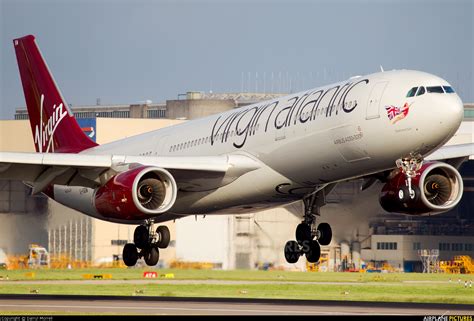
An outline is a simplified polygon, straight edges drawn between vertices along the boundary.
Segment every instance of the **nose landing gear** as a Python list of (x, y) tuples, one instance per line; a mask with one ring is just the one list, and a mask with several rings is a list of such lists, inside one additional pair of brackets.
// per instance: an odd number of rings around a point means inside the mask
[(419, 197), (421, 192), (418, 186), (412, 184), (412, 179), (416, 177), (417, 173), (421, 168), (423, 164), (423, 159), (420, 155), (418, 156), (413, 156), (410, 158), (397, 159), (396, 165), (402, 172), (406, 176), (405, 185), (401, 186), (398, 192), (398, 196), (399, 200), (403, 203), (410, 201), (416, 201)]
[(160, 226), (153, 232), (153, 222), (149, 219), (145, 224), (137, 227), (134, 232), (134, 243), (127, 243), (123, 249), (123, 260), (126, 266), (133, 266), (137, 263), (138, 259), (143, 257), (147, 266), (153, 266), (157, 264), (159, 259), (159, 248), (164, 248), (168, 247), (170, 240), (170, 232), (167, 226)]
[(332, 238), (332, 231), (330, 225), (327, 223), (321, 223), (316, 227), (316, 216), (320, 215), (320, 207), (325, 205), (325, 194), (324, 190), (320, 190), (309, 195), (302, 199), (305, 207), (303, 221), (297, 226), (295, 236), (297, 241), (288, 241), (285, 246), (284, 252), (286, 261), (291, 264), (297, 262), (300, 256), (305, 255), (308, 262), (315, 263), (319, 261), (321, 250), (320, 245), (329, 245)]

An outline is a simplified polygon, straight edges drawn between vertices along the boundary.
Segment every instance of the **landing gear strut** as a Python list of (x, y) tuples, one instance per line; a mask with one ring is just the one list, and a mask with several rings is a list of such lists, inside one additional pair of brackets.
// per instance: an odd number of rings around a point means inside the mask
[(421, 168), (423, 164), (423, 159), (420, 155), (418, 156), (413, 156), (409, 158), (398, 159), (396, 162), (396, 166), (400, 169), (405, 176), (405, 185), (401, 186), (398, 192), (398, 199), (404, 203), (411, 200), (415, 200), (419, 197), (420, 193), (420, 189), (416, 185), (412, 185), (412, 179), (416, 177), (417, 173)]
[(332, 231), (330, 225), (327, 223), (321, 223), (316, 228), (316, 216), (320, 216), (320, 207), (325, 205), (325, 192), (324, 189), (311, 193), (303, 198), (304, 208), (304, 220), (297, 226), (295, 236), (297, 241), (289, 241), (286, 243), (284, 251), (286, 259), (288, 263), (296, 263), (301, 255), (305, 255), (308, 262), (315, 263), (319, 261), (321, 252), (320, 245), (329, 245), (332, 238)]
[(123, 249), (123, 260), (126, 266), (134, 266), (139, 258), (144, 258), (146, 265), (153, 266), (157, 264), (159, 259), (159, 248), (164, 248), (168, 247), (170, 240), (170, 232), (167, 226), (159, 226), (154, 232), (153, 229), (154, 222), (148, 219), (145, 224), (137, 227), (134, 232), (134, 243), (127, 243)]

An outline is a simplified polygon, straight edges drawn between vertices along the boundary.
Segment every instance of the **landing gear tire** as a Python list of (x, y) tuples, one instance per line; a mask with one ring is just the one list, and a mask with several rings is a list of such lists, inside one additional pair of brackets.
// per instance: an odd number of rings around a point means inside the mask
[(153, 245), (152, 246), (143, 250), (144, 252), (145, 250), (144, 257), (145, 263), (149, 266), (154, 266), (158, 263), (159, 259), (159, 248)]
[(421, 191), (419, 187), (413, 184), (413, 180), (417, 175), (423, 164), (423, 158), (421, 155), (411, 154), (410, 153), (410, 157), (399, 159), (396, 160), (396, 165), (399, 170), (405, 175), (405, 184), (400, 187), (398, 191), (398, 199), (403, 203), (411, 202), (415, 202), (419, 200), (421, 193)]
[(132, 243), (128, 243), (123, 247), (122, 257), (125, 264), (125, 265), (130, 267), (135, 265), (137, 263), (138, 257), (138, 251), (136, 246)]
[(159, 241), (157, 242), (157, 246), (160, 248), (167, 248), (170, 242), (170, 232), (167, 226), (159, 226), (156, 231), (157, 235), (158, 235)]
[(137, 248), (141, 249), (145, 249), (148, 245), (150, 242), (150, 237), (149, 232), (147, 227), (143, 225), (140, 225), (135, 229), (134, 234), (134, 242)]
[(332, 230), (329, 224), (327, 223), (320, 223), (317, 229), (319, 233), (319, 237), (318, 240), (319, 244), (325, 246), (330, 244), (332, 237)]
[(301, 223), (297, 226), (295, 235), (296, 237), (296, 241), (301, 245), (306, 241), (311, 241), (313, 238), (311, 231), (311, 227), (307, 224), (303, 223)]
[(401, 186), (398, 192), (398, 199), (402, 202), (407, 202), (409, 199), (409, 191), (407, 186)]
[(313, 192), (308, 194), (303, 197), (304, 213), (303, 221), (297, 226), (295, 234), (296, 238), (296, 241), (289, 241), (286, 243), (284, 251), (285, 257), (288, 263), (296, 263), (301, 255), (305, 254), (308, 262), (313, 263), (318, 262), (321, 254), (321, 245), (329, 245), (332, 238), (332, 231), (330, 225), (327, 223), (321, 223), (316, 229), (316, 219), (320, 214), (320, 208), (326, 204), (326, 194), (330, 192), (335, 186), (335, 184), (329, 184), (331, 185), (326, 185), (321, 188), (316, 188)]
[(420, 189), (419, 187), (415, 185), (416, 186), (412, 186), (412, 188), (414, 195), (409, 197), (411, 198), (410, 199), (415, 202), (417, 202), (419, 200), (421, 193)]
[(417, 201), (419, 197), (420, 193), (420, 189), (416, 186), (412, 186), (412, 193), (410, 193), (409, 188), (406, 186), (401, 186), (398, 192), (398, 197), (401, 202), (404, 203), (411, 201)]
[(307, 261), (311, 263), (315, 263), (319, 261), (320, 256), (321, 252), (320, 245), (317, 241), (314, 240), (310, 243), (308, 251), (306, 253), (305, 252)]
[(298, 242), (294, 241), (288, 241), (285, 246), (284, 252), (286, 261), (291, 264), (293, 264), (297, 262), (301, 254), (300, 251), (299, 247)]
[(123, 260), (126, 266), (134, 266), (137, 262), (139, 258), (143, 258), (145, 262), (148, 266), (155, 266), (159, 260), (159, 248), (167, 248), (170, 242), (170, 232), (167, 226), (159, 226), (154, 232), (154, 221), (151, 219), (145, 221), (142, 225), (137, 226), (134, 232), (134, 243), (130, 243), (126, 244), (123, 250)]

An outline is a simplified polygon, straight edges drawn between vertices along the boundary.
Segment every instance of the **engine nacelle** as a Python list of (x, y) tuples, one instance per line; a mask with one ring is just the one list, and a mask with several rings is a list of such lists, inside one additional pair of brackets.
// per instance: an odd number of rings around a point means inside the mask
[(158, 214), (166, 212), (174, 205), (177, 194), (177, 188), (175, 180), (167, 170), (158, 167), (140, 166), (118, 174), (113, 177), (103, 186), (97, 189), (94, 196), (94, 200), (95, 206), (98, 212), (107, 217), (119, 217), (123, 219), (130, 219), (143, 217), (143, 214)]
[(401, 171), (383, 186), (379, 200), (381, 205), (386, 211), (414, 215), (439, 214), (447, 211), (458, 205), (463, 193), (463, 183), (461, 175), (455, 168), (448, 164), (440, 162), (426, 162), (420, 169), (412, 180), (413, 189), (417, 192), (414, 198), (403, 198), (403, 192), (399, 192), (406, 184), (406, 180), (405, 176)]

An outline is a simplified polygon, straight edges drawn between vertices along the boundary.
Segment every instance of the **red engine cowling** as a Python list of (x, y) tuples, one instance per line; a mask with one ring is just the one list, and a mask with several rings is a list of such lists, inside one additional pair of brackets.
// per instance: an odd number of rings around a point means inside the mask
[(175, 180), (169, 172), (162, 168), (146, 166), (140, 166), (118, 174), (113, 177), (103, 186), (97, 189), (94, 196), (94, 200), (97, 211), (106, 217), (125, 219), (142, 219), (150, 215), (163, 213), (167, 211), (174, 205), (177, 194), (177, 188)]
[(403, 197), (402, 187), (406, 190), (406, 179), (404, 174), (400, 172), (384, 185), (381, 192), (379, 200), (381, 205), (386, 211), (414, 215), (426, 215), (438, 214), (450, 210), (458, 204), (463, 194), (463, 183), (461, 175), (455, 168), (448, 164), (440, 162), (428, 162), (423, 164), (416, 177), (412, 179), (412, 185), (417, 194), (413, 197)]

